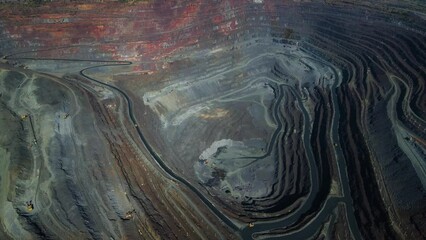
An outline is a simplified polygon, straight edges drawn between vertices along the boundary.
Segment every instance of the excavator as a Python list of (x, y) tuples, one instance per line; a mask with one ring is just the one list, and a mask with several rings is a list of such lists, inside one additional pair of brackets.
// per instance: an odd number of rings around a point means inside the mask
[(133, 210), (127, 211), (125, 217), (124, 216), (123, 220), (129, 220), (133, 218), (133, 214), (137, 213), (136, 212), (134, 208)]

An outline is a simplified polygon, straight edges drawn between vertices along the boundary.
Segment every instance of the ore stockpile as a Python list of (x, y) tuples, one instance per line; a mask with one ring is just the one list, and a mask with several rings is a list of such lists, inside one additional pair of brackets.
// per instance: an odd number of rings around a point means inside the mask
[(426, 5), (421, 1), (309, 1), (254, 0), (170, 1), (148, 0), (144, 1), (51, 1), (10, 1), (0, 4), (0, 233), (0, 239), (426, 239)]

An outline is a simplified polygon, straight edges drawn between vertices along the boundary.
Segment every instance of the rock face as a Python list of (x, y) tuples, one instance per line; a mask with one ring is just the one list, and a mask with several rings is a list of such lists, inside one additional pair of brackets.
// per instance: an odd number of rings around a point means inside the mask
[(0, 54), (4, 56), (0, 69), (0, 165), (0, 239), (90, 238), (197, 239), (269, 238), (309, 239), (426, 239), (426, 100), (425, 91), (426, 69), (426, 6), (420, 2), (390, 1), (331, 1), (319, 2), (230, 0), (226, 1), (146, 1), (131, 3), (108, 1), (101, 3), (70, 3), (54, 2), (30, 7), (26, 5), (5, 5), (0, 8)]

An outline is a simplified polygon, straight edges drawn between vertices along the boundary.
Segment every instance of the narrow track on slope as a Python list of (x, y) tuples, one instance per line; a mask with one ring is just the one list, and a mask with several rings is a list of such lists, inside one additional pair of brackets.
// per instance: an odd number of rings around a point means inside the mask
[[(134, 105), (130, 97), (121, 89), (115, 86), (89, 76), (87, 71), (92, 69), (104, 67), (109, 67), (128, 66), (134, 63), (130, 61), (108, 60), (74, 59), (58, 58), (11, 57), (22, 53), (16, 53), (4, 57), (4, 59), (15, 60), (53, 61), (100, 63), (100, 65), (86, 67), (78, 72), (81, 76), (91, 81), (117, 92), (124, 98), (127, 103), (128, 116), (131, 123), (134, 125), (139, 137), (147, 151), (164, 172), (172, 178), (189, 188), (214, 214), (230, 228), (237, 233), (244, 239), (252, 239), (256, 234), (274, 229), (292, 225), (296, 223), (305, 212), (308, 211), (314, 200), (316, 194), (312, 192), (318, 191), (317, 186), (310, 190), (309, 198), (304, 202), (302, 207), (292, 214), (281, 217), (277, 219), (257, 222), (255, 226), (250, 228), (244, 225), (239, 226), (223, 213), (199, 190), (184, 178), (180, 176), (171, 169), (167, 165), (155, 151), (149, 143), (143, 133), (134, 114), (133, 109)], [(314, 235), (318, 228), (335, 208), (342, 199), (337, 197), (329, 197), (321, 209), (310, 223), (295, 231), (284, 235), (291, 239), (298, 239), (301, 237), (309, 237)], [(310, 129), (308, 122), (309, 117), (305, 109), (301, 106), (305, 121), (305, 145), (309, 146), (308, 141)], [(310, 151), (309, 158), (312, 162), (310, 167), (311, 179), (316, 183), (317, 175), (315, 163), (313, 160), (312, 152)], [(280, 131), (281, 126), (278, 126), (274, 134), (275, 135)], [(300, 96), (296, 94), (299, 102), (301, 105), (301, 100)], [(282, 97), (282, 94), (277, 101), (279, 102)], [(275, 105), (275, 112), (277, 108), (279, 104)], [(277, 87), (282, 90), (282, 86)], [(282, 124), (278, 120), (278, 125)]]

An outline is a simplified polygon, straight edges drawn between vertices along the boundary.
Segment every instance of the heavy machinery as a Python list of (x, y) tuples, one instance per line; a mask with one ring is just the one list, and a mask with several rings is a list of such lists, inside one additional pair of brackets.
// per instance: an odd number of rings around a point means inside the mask
[(32, 200), (28, 201), (30, 202), (26, 202), (27, 211), (30, 212), (34, 209), (34, 203), (33, 205)]
[(133, 218), (133, 214), (136, 213), (135, 209), (129, 211), (127, 211), (125, 217), (124, 216), (123, 220), (129, 220)]

